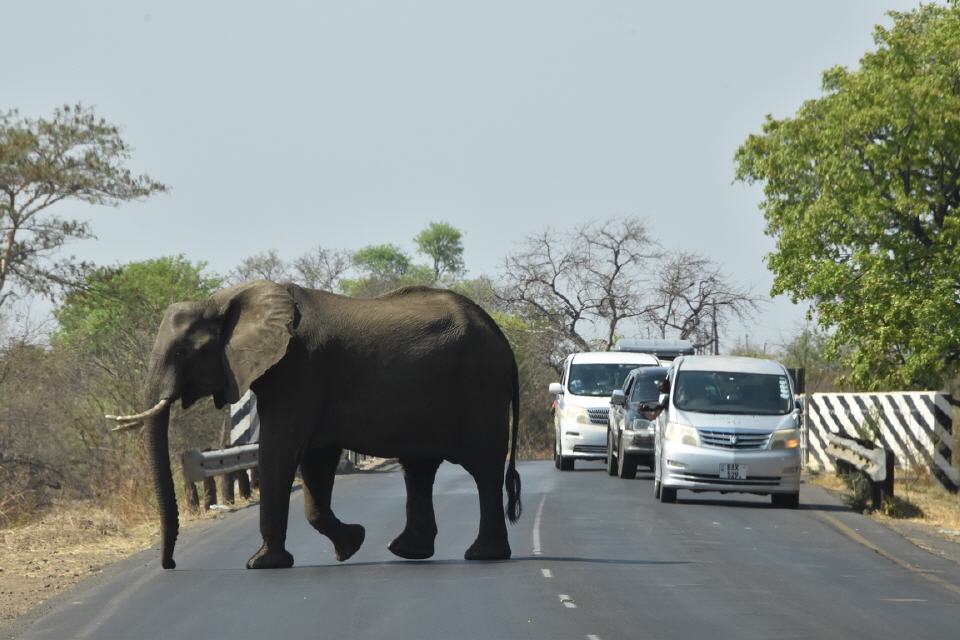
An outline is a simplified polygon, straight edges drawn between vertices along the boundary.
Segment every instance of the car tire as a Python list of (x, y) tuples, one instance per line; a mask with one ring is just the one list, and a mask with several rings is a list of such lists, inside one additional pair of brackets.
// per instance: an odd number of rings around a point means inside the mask
[(660, 494), (659, 498), (662, 503), (676, 503), (677, 499), (677, 489), (675, 488), (666, 487), (661, 485), (660, 488)]
[(633, 479), (636, 477), (637, 467), (637, 461), (624, 453), (621, 439), (618, 458), (619, 468), (618, 474), (621, 479)]
[(795, 493), (771, 494), (771, 500), (774, 507), (793, 509), (797, 509), (799, 506), (799, 492), (793, 492)]
[(570, 471), (574, 470), (575, 459), (571, 458), (563, 457), (561, 454), (559, 457), (559, 467), (560, 471)]
[(654, 495), (655, 499), (659, 500), (660, 499), (661, 491), (661, 483), (655, 479), (654, 484)]
[(618, 460), (614, 458), (613, 454), (612, 439), (612, 433), (610, 429), (608, 429), (607, 434), (607, 459), (606, 457), (607, 472), (609, 476), (618, 476)]

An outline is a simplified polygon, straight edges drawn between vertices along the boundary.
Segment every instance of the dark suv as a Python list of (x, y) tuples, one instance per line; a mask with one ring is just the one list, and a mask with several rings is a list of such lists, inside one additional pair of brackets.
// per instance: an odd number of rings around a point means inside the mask
[(666, 378), (667, 367), (652, 366), (634, 369), (627, 375), (622, 389), (613, 391), (607, 433), (607, 445), (606, 462), (609, 475), (628, 479), (636, 476), (637, 466), (641, 464), (654, 469), (654, 437), (655, 421), (651, 421), (652, 415), (649, 410), (657, 405), (659, 396), (658, 383)]

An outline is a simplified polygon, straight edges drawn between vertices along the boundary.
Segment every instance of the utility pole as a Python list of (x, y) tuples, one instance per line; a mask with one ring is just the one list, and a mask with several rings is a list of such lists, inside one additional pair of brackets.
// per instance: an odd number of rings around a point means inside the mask
[(712, 306), (712, 317), (713, 349), (713, 355), (719, 355), (719, 347), (718, 332), (716, 310), (716, 305), (715, 302)]

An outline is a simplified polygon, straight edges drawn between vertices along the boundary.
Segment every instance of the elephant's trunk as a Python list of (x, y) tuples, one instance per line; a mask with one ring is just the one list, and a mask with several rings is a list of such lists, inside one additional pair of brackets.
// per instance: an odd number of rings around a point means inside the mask
[(150, 457), (152, 474), (161, 521), (161, 561), (163, 569), (173, 569), (176, 565), (172, 557), (179, 528), (178, 511), (168, 449), (168, 430), (170, 409), (167, 405), (160, 413), (147, 419), (147, 444)]

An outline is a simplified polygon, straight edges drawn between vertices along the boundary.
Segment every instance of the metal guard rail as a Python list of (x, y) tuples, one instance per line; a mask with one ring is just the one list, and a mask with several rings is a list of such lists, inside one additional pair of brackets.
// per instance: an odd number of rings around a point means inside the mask
[(182, 464), (185, 479), (190, 482), (199, 482), (207, 478), (252, 468), (258, 466), (259, 444), (249, 444), (220, 450), (200, 451), (195, 449), (184, 451), (182, 455)]

